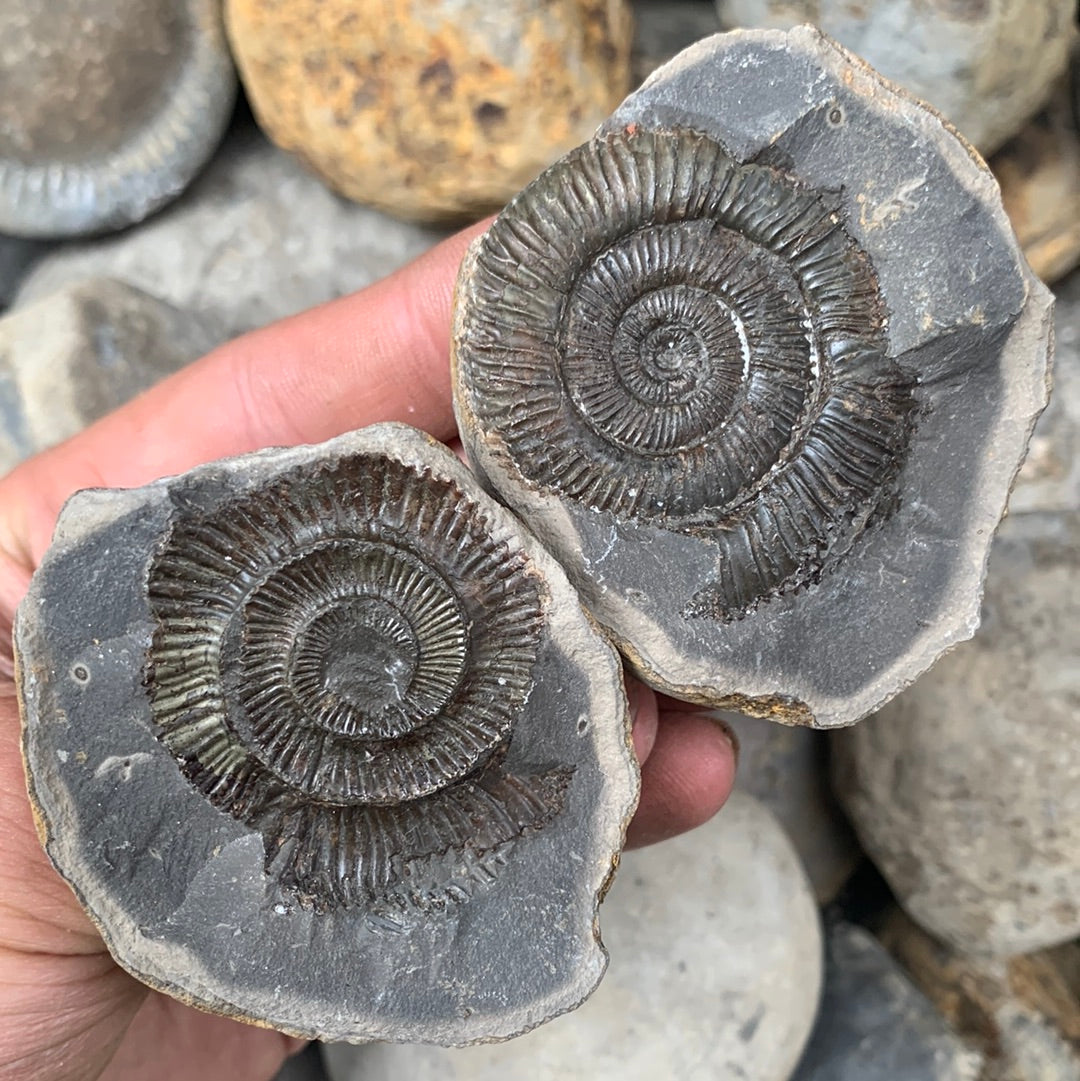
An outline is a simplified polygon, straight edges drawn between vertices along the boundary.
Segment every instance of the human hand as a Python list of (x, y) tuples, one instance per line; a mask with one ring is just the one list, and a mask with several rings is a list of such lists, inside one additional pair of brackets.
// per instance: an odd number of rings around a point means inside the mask
[[(396, 274), (364, 291), (232, 341), (62, 445), (31, 459), (0, 481), (0, 626), (7, 641), (13, 614), (50, 539), (58, 511), (70, 493), (85, 487), (133, 487), (213, 459), (274, 445), (316, 442), (375, 421), (402, 420), (449, 442), (455, 436), (448, 361), (451, 294), (457, 265), (479, 226), (451, 238)], [(200, 1012), (146, 988), (116, 966), (68, 887), (52, 869), (37, 839), (21, 766), (19, 724), (10, 656), (0, 656), (0, 1016), (0, 1081), (74, 1081), (102, 1077), (112, 1081), (180, 1081), (187, 1078), (265, 1081), (302, 1041)], [(711, 817), (728, 796), (734, 775), (734, 748), (722, 728), (694, 708), (662, 699), (630, 680), (634, 744), (642, 766), (642, 799), (628, 836), (629, 844), (648, 844), (687, 830)]]

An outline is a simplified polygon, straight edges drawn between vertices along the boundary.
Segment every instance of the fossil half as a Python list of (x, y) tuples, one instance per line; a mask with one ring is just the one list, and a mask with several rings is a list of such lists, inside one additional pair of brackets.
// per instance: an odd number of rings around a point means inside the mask
[(464, 441), (476, 470), (560, 558), (582, 597), (646, 681), (678, 697), (824, 728), (852, 722), (879, 706), (975, 628), (987, 548), (1047, 389), (1050, 297), (1022, 261), (990, 173), (937, 115), (897, 91), (850, 54), (812, 29), (715, 35), (680, 54), (625, 102), (593, 140), (567, 155), (522, 192), (471, 247), (459, 277), (454, 332), (455, 404)]
[(0, 9), (0, 232), (29, 237), (63, 237), (120, 228), (142, 219), (181, 193), (214, 151), (231, 115), (238, 85), (223, 29), (220, 0), (50, 0), (46, 3), (5, 3)]
[(117, 960), (145, 981), (202, 1006), (310, 1037), (463, 1043), (513, 1035), (579, 1003), (601, 978), (605, 958), (595, 930), (596, 910), (637, 797), (618, 657), (588, 620), (558, 566), (509, 514), (486, 497), (450, 453), (413, 429), (387, 424), (313, 448), (260, 452), (128, 492), (83, 492), (69, 503), (18, 619), (16, 635), (29, 771), (49, 854), (99, 925)]

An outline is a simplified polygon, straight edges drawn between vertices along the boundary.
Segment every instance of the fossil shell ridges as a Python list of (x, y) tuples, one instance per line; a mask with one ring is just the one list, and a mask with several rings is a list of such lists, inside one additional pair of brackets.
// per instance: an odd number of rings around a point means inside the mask
[(463, 338), (472, 406), (482, 421), (501, 430), (517, 467), (529, 482), (604, 512), (647, 520), (674, 531), (707, 531), (718, 547), (719, 577), (693, 598), (688, 614), (721, 620), (739, 617), (770, 596), (814, 582), (895, 499), (896, 476), (911, 429), (913, 379), (886, 355), (884, 310), (870, 263), (849, 237), (828, 201), (770, 166), (736, 164), (717, 142), (690, 131), (629, 131), (579, 147), (515, 200), (479, 245), (470, 321)]

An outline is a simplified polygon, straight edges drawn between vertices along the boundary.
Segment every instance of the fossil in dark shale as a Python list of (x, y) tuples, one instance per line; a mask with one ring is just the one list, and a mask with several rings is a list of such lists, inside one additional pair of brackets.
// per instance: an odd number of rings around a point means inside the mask
[(140, 220), (182, 192), (215, 149), (232, 111), (238, 85), (223, 32), (220, 0), (51, 0), (47, 3), (8, 2), (0, 6), (0, 231), (18, 236), (60, 237), (119, 228)]
[(29, 767), (51, 856), (95, 917), (119, 960), (149, 982), (216, 1009), (312, 1036), (462, 1041), (512, 1034), (581, 1001), (604, 968), (592, 924), (635, 794), (618, 659), (590, 624), (552, 559), (473, 483), (449, 452), (408, 428), (385, 425), (317, 448), (263, 452), (129, 492), (86, 493), (71, 502), (17, 624)]
[(854, 722), (917, 676), (941, 651), (974, 630), (987, 546), (1046, 392), (1050, 296), (1023, 264), (989, 172), (940, 120), (819, 33), (807, 29), (718, 35), (689, 48), (629, 97), (593, 140), (564, 157), (521, 193), (471, 247), (459, 278), (454, 333), (455, 401), (464, 441), (476, 469), (557, 555), (590, 608), (647, 682), (683, 698), (825, 727)]

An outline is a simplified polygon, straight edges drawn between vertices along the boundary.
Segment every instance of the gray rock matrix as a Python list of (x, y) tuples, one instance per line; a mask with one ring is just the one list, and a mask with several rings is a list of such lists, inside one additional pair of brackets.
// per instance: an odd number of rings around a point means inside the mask
[(587, 618), (557, 565), (508, 513), (476, 489), (466, 470), (446, 448), (405, 425), (379, 425), (320, 445), (256, 452), (128, 491), (90, 490), (71, 498), (18, 616), (15, 637), (30, 784), (49, 855), (77, 893), (119, 963), (148, 984), (212, 1011), (327, 1040), (410, 1039), (451, 1044), (512, 1036), (576, 1006), (594, 989), (607, 965), (596, 916), (636, 801), (638, 782), (618, 657)]

